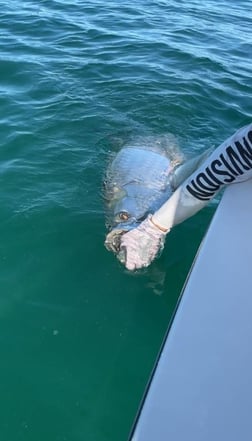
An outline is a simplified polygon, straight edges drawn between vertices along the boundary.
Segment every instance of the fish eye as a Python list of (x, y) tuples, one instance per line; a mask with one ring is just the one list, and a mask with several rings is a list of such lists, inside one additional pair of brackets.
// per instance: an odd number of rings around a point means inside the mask
[(130, 217), (129, 213), (128, 213), (124, 211), (123, 211), (119, 213), (119, 216), (120, 220), (125, 221), (127, 221)]

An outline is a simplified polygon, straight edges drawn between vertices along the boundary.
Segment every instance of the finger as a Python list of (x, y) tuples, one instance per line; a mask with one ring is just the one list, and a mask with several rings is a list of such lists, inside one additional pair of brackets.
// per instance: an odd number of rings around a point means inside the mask
[(125, 265), (126, 259), (126, 248), (124, 247), (120, 247), (120, 250), (118, 254), (117, 255), (117, 259), (124, 265)]
[(133, 270), (139, 267), (137, 265), (138, 257), (134, 251), (133, 252), (128, 250), (127, 250), (126, 254), (126, 258), (125, 265), (128, 270)]
[(122, 246), (121, 245), (120, 250), (117, 256), (118, 260), (129, 270), (134, 270), (135, 268), (134, 258), (130, 257), (130, 254), (127, 250), (126, 246)]
[(136, 267), (134, 263), (130, 262), (126, 262), (126, 264), (125, 265), (128, 270), (132, 271), (136, 269)]
[(142, 267), (142, 264), (141, 259), (139, 255), (139, 251), (138, 249), (130, 248), (128, 247), (126, 251), (126, 259), (125, 264), (126, 268), (130, 270), (134, 270)]

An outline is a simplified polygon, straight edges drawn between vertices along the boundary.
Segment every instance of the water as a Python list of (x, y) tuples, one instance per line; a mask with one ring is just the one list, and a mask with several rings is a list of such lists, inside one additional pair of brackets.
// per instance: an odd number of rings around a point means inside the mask
[(200, 153), (213, 145), (217, 145), (241, 126), (251, 122), (252, 108), (251, 29), (252, 15), (249, 1), (173, 1), (129, 0), (122, 3), (118, 1), (25, 1), (0, 1), (0, 102), (1, 106), (0, 123), (1, 143), (0, 160), (1, 205), (0, 216), (1, 233), (0, 256), (0, 322), (1, 372), (0, 434), (3, 441), (126, 441), (142, 395), (178, 297), (198, 246), (216, 207), (217, 200), (196, 216), (173, 230), (169, 235), (164, 253), (144, 274), (132, 276), (122, 269), (116, 260), (103, 246), (105, 232), (101, 183), (109, 152), (118, 150), (120, 144), (130, 137), (162, 134), (170, 132), (177, 136), (184, 152), (190, 155)]

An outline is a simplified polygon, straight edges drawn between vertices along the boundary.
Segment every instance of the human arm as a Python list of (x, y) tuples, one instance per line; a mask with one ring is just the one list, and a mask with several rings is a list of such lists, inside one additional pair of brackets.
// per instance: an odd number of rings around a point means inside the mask
[(243, 181), (252, 178), (252, 124), (240, 129), (218, 147), (214, 151), (191, 176), (182, 183), (172, 195), (152, 217), (147, 219), (137, 228), (127, 233), (122, 237), (121, 246), (121, 251), (119, 258), (125, 265), (130, 270), (148, 266), (158, 253), (165, 239), (165, 235), (176, 225), (182, 222), (186, 219), (192, 216), (204, 207), (217, 194), (220, 189), (226, 185)]

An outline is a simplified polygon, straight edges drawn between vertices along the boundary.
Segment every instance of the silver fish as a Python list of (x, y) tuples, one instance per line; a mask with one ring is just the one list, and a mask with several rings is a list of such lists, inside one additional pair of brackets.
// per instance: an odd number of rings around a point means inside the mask
[(185, 162), (185, 158), (179, 148), (174, 136), (169, 134), (157, 139), (152, 137), (138, 139), (131, 143), (124, 145), (114, 158), (108, 167), (105, 178), (106, 221), (108, 232), (105, 241), (106, 248), (116, 254), (120, 252), (121, 237), (128, 231), (138, 226), (150, 213), (154, 213), (171, 195), (184, 179), (191, 174), (199, 163), (199, 158)]

